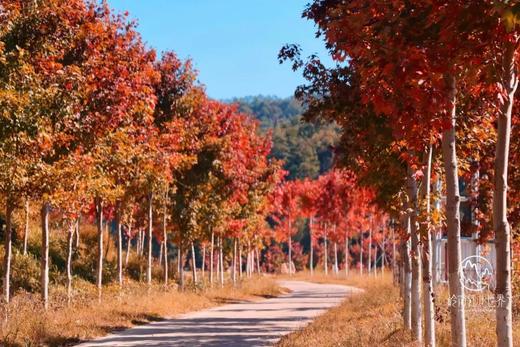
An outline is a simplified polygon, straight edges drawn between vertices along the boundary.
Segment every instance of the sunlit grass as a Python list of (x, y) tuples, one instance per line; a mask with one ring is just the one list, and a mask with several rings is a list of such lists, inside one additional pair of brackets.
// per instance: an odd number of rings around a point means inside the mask
[[(401, 314), (402, 304), (399, 294), (399, 287), (393, 285), (391, 272), (376, 276), (360, 275), (354, 272), (346, 279), (344, 273), (337, 277), (333, 274), (325, 275), (319, 271), (312, 276), (307, 272), (302, 272), (289, 277), (298, 280), (306, 280), (321, 283), (331, 283), (349, 285), (364, 289), (364, 293), (354, 295), (344, 301), (342, 305), (329, 311), (301, 330), (284, 337), (278, 345), (283, 347), (300, 346), (414, 346), (419, 344), (412, 342), (410, 332), (403, 330)], [(494, 310), (473, 308), (466, 310), (468, 346), (487, 347), (496, 345), (495, 324)], [(450, 321), (448, 307), (448, 287), (440, 285), (436, 291), (436, 314), (437, 346), (451, 346)], [(520, 341), (520, 323), (516, 315), (513, 319), (513, 340)], [(284, 274), (283, 278), (290, 278)]]
[(25, 293), (15, 296), (8, 307), (0, 307), (4, 318), (8, 312), (9, 320), (2, 319), (0, 335), (0, 346), (37, 346), (41, 345), (60, 346), (103, 335), (113, 330), (125, 328), (179, 314), (202, 309), (238, 300), (255, 300), (280, 294), (281, 290), (269, 276), (261, 276), (240, 282), (236, 287), (227, 284), (223, 289), (216, 284), (213, 289), (179, 292), (174, 285), (168, 289), (158, 283), (151, 287), (135, 282), (129, 282), (121, 292), (117, 285), (105, 286), (101, 302), (97, 297), (97, 291), (91, 283), (84, 283), (77, 284), (73, 301), (68, 306), (64, 288), (58, 287), (54, 288), (50, 307), (47, 312), (42, 309), (37, 295)]

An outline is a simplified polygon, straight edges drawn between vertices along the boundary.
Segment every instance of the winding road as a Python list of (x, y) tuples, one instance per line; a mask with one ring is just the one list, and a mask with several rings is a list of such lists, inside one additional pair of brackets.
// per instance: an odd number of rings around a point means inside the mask
[(78, 345), (82, 347), (121, 346), (261, 346), (267, 346), (275, 343), (283, 336), (308, 324), (313, 318), (334, 306), (339, 305), (344, 298), (361, 290), (355, 288), (341, 285), (321, 284), (299, 281), (279, 281), (280, 285), (291, 290), (290, 293), (278, 297), (255, 302), (246, 302), (226, 305), (173, 317), (157, 322), (135, 327), (109, 335), (105, 337)]

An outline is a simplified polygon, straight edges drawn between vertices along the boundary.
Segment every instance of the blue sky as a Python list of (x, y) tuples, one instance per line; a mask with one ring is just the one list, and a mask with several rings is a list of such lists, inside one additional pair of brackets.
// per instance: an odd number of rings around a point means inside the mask
[(324, 43), (314, 36), (315, 29), (312, 23), (301, 18), (301, 12), (310, 0), (107, 0), (112, 7), (120, 11), (129, 11), (131, 17), (139, 21), (138, 29), (147, 44), (160, 52), (173, 49), (181, 58), (192, 58), (199, 73), (199, 79), (207, 88), (208, 95), (214, 98), (221, 99), (261, 94), (285, 97), (292, 95), (296, 86), (303, 82), (300, 73), (292, 72), (289, 64), (279, 65), (277, 59), (278, 50), (286, 43), (298, 43), (302, 46), (305, 56), (316, 52), (322, 57), (326, 57)]

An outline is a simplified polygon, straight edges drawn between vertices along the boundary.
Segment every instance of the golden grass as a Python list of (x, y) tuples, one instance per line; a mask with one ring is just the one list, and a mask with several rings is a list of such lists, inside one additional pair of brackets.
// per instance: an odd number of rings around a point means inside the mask
[(386, 274), (382, 277), (361, 276), (353, 273), (347, 279), (332, 275), (326, 276), (321, 273), (315, 273), (312, 277), (307, 272), (290, 277), (302, 280), (307, 280), (320, 283), (330, 283), (350, 285), (365, 289), (364, 293), (355, 295), (348, 298), (338, 307), (332, 309), (318, 318), (305, 328), (283, 338), (277, 345), (282, 347), (297, 346), (398, 346), (409, 342), (408, 335), (401, 328), (401, 321), (399, 307), (399, 293), (392, 287), (390, 275)]
[(265, 276), (243, 281), (236, 288), (229, 286), (201, 291), (196, 293), (191, 291), (180, 292), (173, 287), (167, 289), (163, 286), (158, 284), (149, 288), (145, 285), (137, 283), (128, 283), (122, 291), (114, 285), (104, 287), (102, 301), (98, 300), (95, 288), (90, 284), (83, 283), (77, 287), (73, 302), (68, 306), (63, 288), (56, 288), (53, 293), (50, 307), (46, 312), (41, 308), (37, 296), (30, 294), (18, 294), (8, 307), (1, 307), (3, 318), (8, 311), (8, 319), (2, 319), (0, 334), (0, 346), (62, 346), (104, 335), (111, 331), (125, 328), (179, 314), (202, 309), (237, 300), (251, 300), (278, 295), (281, 291), (272, 278)]
[(366, 275), (361, 275), (356, 271), (351, 271), (347, 278), (344, 272), (339, 272), (337, 276), (333, 273), (326, 274), (320, 270), (315, 270), (313, 276), (308, 270), (289, 275), (285, 274), (276, 276), (280, 279), (308, 281), (316, 283), (326, 283), (346, 285), (364, 289), (371, 287), (374, 285), (380, 284), (382, 277), (386, 281), (391, 281), (391, 274), (389, 271), (385, 271), (383, 275), (379, 272), (375, 275), (368, 276)]
[[(330, 283), (350, 285), (365, 289), (364, 293), (356, 295), (345, 300), (342, 305), (329, 311), (304, 328), (285, 337), (278, 343), (278, 347), (301, 346), (412, 346), (419, 345), (411, 340), (410, 332), (403, 330), (401, 314), (402, 304), (399, 294), (399, 288), (392, 284), (391, 274), (387, 273), (383, 276), (372, 277), (353, 274), (347, 279), (343, 276), (337, 277), (330, 275), (326, 276), (322, 273), (316, 273), (312, 278), (307, 271), (290, 277), (299, 280), (306, 280), (321, 283)], [(496, 345), (495, 338), (495, 324), (494, 311), (483, 309), (477, 305), (473, 310), (466, 309), (468, 346), (485, 347)], [(446, 287), (440, 286), (436, 294), (437, 311), (436, 316), (437, 346), (450, 346), (451, 337), (448, 307), (448, 291)], [(520, 341), (520, 322), (517, 317), (513, 317), (513, 341)]]

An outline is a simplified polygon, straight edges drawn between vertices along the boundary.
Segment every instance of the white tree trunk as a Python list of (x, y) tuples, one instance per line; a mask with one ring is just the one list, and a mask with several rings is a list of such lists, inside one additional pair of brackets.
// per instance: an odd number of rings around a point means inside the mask
[(219, 251), (219, 261), (221, 269), (220, 270), (220, 281), (221, 287), (224, 287), (224, 272), (223, 253), (223, 244), (222, 239), (223, 238), (219, 237), (219, 246), (220, 244)]
[[(432, 279), (433, 289), (437, 286), (440, 280), (440, 262), (439, 245), (439, 241), (441, 237), (441, 225), (437, 224), (439, 225), (435, 225), (435, 229), (432, 235), (433, 244), (432, 245)], [(434, 194), (434, 202), (433, 207), (438, 215), (440, 214), (441, 206), (441, 201), (440, 194), (441, 196), (442, 186), (441, 179), (439, 175), (437, 175), (437, 180), (433, 186)]]
[(325, 251), (324, 258), (324, 267), (325, 275), (328, 275), (328, 248), (327, 235), (325, 231), (324, 242), (324, 253)]
[(421, 290), (422, 277), (421, 274), (421, 255), (417, 216), (418, 209), (417, 194), (417, 183), (414, 177), (414, 171), (408, 166), (407, 190), (408, 192), (410, 220), (411, 242), (412, 285), (411, 301), (412, 309), (412, 338), (421, 343), (423, 338), (422, 331), (422, 313)]
[(336, 277), (339, 273), (338, 258), (337, 243), (338, 242), (334, 242), (334, 270)]
[(195, 243), (191, 242), (192, 264), (192, 270), (193, 282), (195, 286), (198, 284), (197, 272), (196, 261), (196, 257), (194, 244)]
[(493, 226), (495, 234), (496, 256), (496, 288), (495, 293), (497, 300), (496, 311), (496, 323), (497, 345), (501, 347), (513, 347), (512, 326), (512, 299), (511, 276), (511, 234), (510, 227), (507, 217), (507, 189), (509, 152), (511, 132), (511, 120), (515, 94), (518, 84), (518, 79), (515, 58), (517, 42), (507, 42), (503, 56), (502, 67), (503, 74), (501, 83), (507, 95), (497, 119), (498, 125), (495, 161), (495, 174), (493, 208)]
[(220, 271), (221, 267), (220, 262), (220, 255), (219, 250), (218, 252), (220, 246), (219, 241), (219, 240), (217, 237), (216, 252), (217, 263), (216, 266), (216, 282), (218, 283), (220, 280)]
[(210, 286), (212, 286), (214, 281), (213, 275), (214, 273), (214, 232), (212, 232), (211, 235), (210, 257), (210, 276), (209, 278)]
[(163, 236), (164, 248), (163, 255), (164, 259), (163, 260), (164, 262), (163, 267), (164, 265), (163, 272), (163, 279), (165, 286), (168, 286), (169, 276), (169, 265), (168, 244), (167, 223), (167, 211), (166, 207), (165, 207), (163, 215)]
[(98, 295), (99, 299), (101, 298), (102, 288), (102, 283), (103, 261), (103, 209), (102, 202), (101, 198), (96, 198), (95, 204), (96, 208), (96, 218), (98, 238), (98, 255), (97, 264), (96, 271), (97, 269), (96, 280), (96, 284), (98, 291)]
[(359, 260), (360, 264), (360, 275), (363, 275), (363, 232), (360, 232), (359, 240), (360, 248)]
[(289, 275), (292, 275), (292, 234), (292, 224), (290, 220), (289, 222), (289, 226), (288, 245), (288, 261)]
[(427, 224), (424, 238), (422, 254), (423, 278), (423, 297), (424, 311), (425, 345), (429, 347), (435, 347), (436, 343), (435, 334), (435, 315), (434, 296), (432, 280), (432, 260), (431, 256), (432, 242), (432, 235), (429, 227), (430, 225), (431, 205), (430, 200), (431, 196), (430, 192), (432, 163), (433, 150), (430, 144), (426, 157), (426, 169), (424, 173), (422, 184), (422, 198), (426, 201), (421, 206), (425, 206), (426, 218)]
[[(367, 269), (369, 276), (372, 272), (372, 234), (373, 222), (371, 221), (370, 225), (369, 234), (368, 253), (368, 264), (367, 262), (368, 269)], [(370, 217), (371, 219), (373, 218), (371, 217)]]
[(251, 274), (252, 276), (255, 272), (256, 261), (255, 257), (256, 253), (256, 249), (254, 247), (251, 251)]
[(202, 264), (201, 271), (202, 283), (206, 282), (205, 281), (205, 270), (206, 252), (206, 248), (205, 243), (202, 247)]
[(159, 259), (159, 267), (162, 267), (163, 255), (164, 244), (164, 240), (160, 242)]
[(128, 227), (127, 248), (125, 258), (125, 267), (129, 266), (128, 265), (129, 257), (131, 249), (131, 242), (132, 240), (130, 236), (131, 234), (131, 230), (132, 226), (130, 222), (128, 225)]
[(44, 202), (42, 206), (41, 215), (42, 228), (41, 263), (41, 291), (42, 301), (45, 309), (47, 310), (49, 302), (48, 298), (49, 290), (49, 220), (50, 206), (48, 202)]
[(123, 285), (123, 267), (122, 250), (123, 244), (122, 246), (123, 240), (122, 232), (121, 215), (121, 204), (118, 202), (116, 205), (116, 218), (117, 240), (117, 262), (118, 282), (120, 287), (124, 286)]
[(80, 244), (80, 230), (81, 216), (81, 212), (79, 212), (78, 215), (76, 222), (75, 235), (75, 248), (78, 249)]
[(350, 264), (349, 261), (349, 239), (348, 234), (345, 238), (345, 253), (344, 257), (345, 265), (345, 276), (348, 277), (349, 273)]
[(184, 268), (183, 253), (182, 242), (179, 243), (178, 254), (178, 269), (180, 285), (181, 290), (184, 290), (184, 285), (185, 281), (184, 276)]
[(464, 290), (461, 281), (462, 276), (461, 265), (460, 213), (460, 201), (458, 167), (456, 152), (456, 135), (455, 131), (456, 119), (456, 94), (457, 92), (454, 78), (450, 80), (451, 86), (450, 96), (452, 105), (450, 114), (451, 120), (451, 128), (444, 131), (442, 135), (442, 147), (443, 157), (446, 179), (446, 218), (448, 238), (448, 253), (449, 281), (450, 297), (456, 299), (450, 306), (452, 346), (466, 347), (466, 333), (464, 299)]
[(137, 235), (136, 246), (136, 253), (138, 257), (141, 257), (141, 249), (142, 241), (141, 243), (142, 234), (141, 229), (138, 229)]
[(396, 273), (397, 269), (396, 262), (396, 251), (395, 232), (395, 228), (393, 220), (392, 221), (391, 230), (392, 244), (392, 274), (394, 286), (396, 283)]
[(147, 284), (151, 286), (152, 280), (152, 247), (153, 225), (153, 194), (151, 191), (148, 196), (148, 215), (147, 238), (147, 269), (146, 276)]
[(232, 264), (232, 277), (233, 285), (236, 285), (237, 277), (237, 244), (236, 237), (233, 241), (233, 245)]
[(403, 297), (404, 301), (403, 314), (404, 327), (409, 330), (413, 329), (412, 328), (412, 268), (410, 254), (410, 217), (408, 213), (405, 213), (405, 229), (407, 232), (406, 238), (403, 242), (403, 268), (404, 272), (403, 277)]
[(248, 278), (251, 276), (251, 253), (249, 241), (248, 242), (247, 257), (246, 274)]
[(67, 255), (67, 262), (66, 266), (67, 278), (67, 295), (68, 303), (70, 304), (72, 297), (72, 264), (73, 242), (73, 238), (75, 230), (75, 225), (72, 221), (70, 223), (68, 231)]
[(314, 258), (313, 245), (313, 236), (312, 232), (313, 222), (313, 218), (311, 215), (309, 222), (309, 226), (310, 244), (310, 259), (309, 264), (311, 277), (313, 275), (314, 271), (313, 260), (314, 262), (313, 256)]
[(242, 248), (241, 243), (239, 238), (238, 243), (238, 261), (239, 277), (242, 278), (242, 270), (243, 272), (242, 265)]
[(10, 277), (11, 271), (12, 249), (12, 216), (13, 208), (11, 203), (7, 201), (6, 212), (6, 228), (5, 232), (4, 255), (4, 269), (3, 286), (4, 302), (8, 304), (10, 301)]
[(29, 199), (26, 199), (25, 206), (25, 221), (24, 232), (23, 251), (23, 255), (27, 255), (28, 241), (30, 230), (29, 225), (30, 205)]
[(384, 231), (383, 230), (382, 241), (382, 260), (381, 275), (382, 273), (383, 275), (386, 264), (386, 240)]

